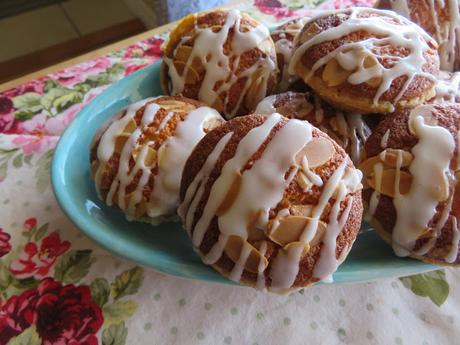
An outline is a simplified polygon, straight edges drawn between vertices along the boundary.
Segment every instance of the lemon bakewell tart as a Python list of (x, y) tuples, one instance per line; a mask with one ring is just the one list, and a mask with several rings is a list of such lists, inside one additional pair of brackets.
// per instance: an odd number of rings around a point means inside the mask
[(234, 281), (263, 290), (282, 293), (300, 289), (320, 280), (327, 280), (347, 256), (358, 233), (362, 220), (361, 180), (362, 174), (357, 170), (344, 150), (325, 134), (305, 121), (289, 119), (275, 113), (267, 116), (255, 114), (236, 118), (209, 132), (196, 146), (185, 165), (181, 185), (179, 215), (185, 228), (203, 262), (210, 265), (223, 275)]
[(367, 158), (359, 166), (364, 175), (363, 182), (364, 186), (363, 197), (367, 212), (366, 217), (383, 239), (392, 244), (396, 254), (400, 256), (410, 256), (423, 261), (439, 265), (458, 265), (460, 261), (458, 244), (460, 237), (460, 232), (458, 219), (460, 210), (459, 178), (460, 104), (428, 104), (419, 106), (411, 110), (402, 110), (386, 117), (375, 129), (365, 144), (364, 152)]
[(108, 121), (95, 136), (91, 149), (91, 169), (98, 194), (109, 206), (114, 205), (121, 209), (129, 219), (140, 219), (156, 223), (163, 218), (174, 215), (179, 202), (179, 188), (183, 166), (195, 144), (210, 130), (225, 121), (216, 110), (210, 108), (198, 101), (177, 96), (162, 96), (143, 100), (133, 104)]
[(374, 9), (373, 8), (355, 8), (323, 13), (308, 21), (297, 37), (295, 50), (290, 62), (289, 72), (300, 76), (319, 96), (340, 109), (362, 113), (389, 113), (398, 108), (411, 108), (433, 97), (435, 93), (435, 77), (439, 71), (439, 60), (436, 42), (420, 27), (394, 12)]
[(161, 73), (162, 89), (166, 94), (181, 95), (202, 101), (217, 110), (227, 118), (247, 114), (254, 109), (258, 102), (267, 95), (273, 92), (277, 84), (279, 76), (274, 43), (267, 28), (247, 15), (235, 10), (217, 10), (209, 12), (189, 15), (183, 18), (172, 31), (165, 45)]

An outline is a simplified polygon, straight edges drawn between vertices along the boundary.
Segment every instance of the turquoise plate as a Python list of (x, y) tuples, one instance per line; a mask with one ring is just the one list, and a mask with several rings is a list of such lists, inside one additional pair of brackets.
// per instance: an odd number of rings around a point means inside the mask
[[(136, 72), (113, 85), (92, 101), (83, 109), (68, 127), (60, 139), (54, 154), (52, 165), (52, 185), (59, 204), (70, 219), (80, 230), (99, 244), (117, 255), (167, 274), (194, 279), (227, 284), (235, 284), (214, 271), (211, 267), (204, 265), (193, 250), (185, 232), (178, 223), (167, 223), (157, 226), (127, 221), (122, 213), (116, 209), (108, 207), (98, 198), (90, 176), (89, 153), (89, 146), (96, 131), (104, 122), (119, 110), (131, 103), (144, 98), (161, 94), (159, 75), (160, 61)], [(366, 281), (391, 276), (403, 276), (433, 270), (436, 266), (429, 265), (410, 259), (403, 259), (395, 256), (390, 246), (383, 242), (366, 223), (355, 243), (353, 248), (347, 259), (334, 275), (334, 283)]]

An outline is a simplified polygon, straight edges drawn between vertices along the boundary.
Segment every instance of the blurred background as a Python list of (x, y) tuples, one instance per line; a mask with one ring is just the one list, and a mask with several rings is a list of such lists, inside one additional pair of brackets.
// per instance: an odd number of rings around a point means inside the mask
[(7, 81), (71, 58), (178, 19), (186, 14), (224, 4), (228, 0), (0, 0), (0, 83)]

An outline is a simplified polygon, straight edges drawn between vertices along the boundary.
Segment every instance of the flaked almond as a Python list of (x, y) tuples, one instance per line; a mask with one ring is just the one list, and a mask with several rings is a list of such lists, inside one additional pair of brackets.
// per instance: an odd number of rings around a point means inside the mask
[(146, 203), (143, 199), (142, 201), (135, 206), (135, 217), (141, 217), (145, 215), (147, 210)]
[(396, 184), (396, 169), (386, 169), (382, 172), (380, 184), (380, 188), (381, 189), (377, 188), (378, 182), (375, 178), (375, 174), (373, 173), (367, 176), (366, 180), (369, 185), (380, 193), (390, 197), (395, 197), (395, 188), (399, 188), (399, 193), (404, 195), (408, 193), (410, 189), (412, 181), (412, 175), (405, 171), (400, 171), (400, 177), (399, 186), (395, 186)]
[(368, 55), (364, 60), (363, 62), (363, 66), (366, 68), (369, 68), (374, 66), (378, 64), (378, 62), (376, 58), (372, 56)]
[[(278, 244), (283, 247), (292, 242), (298, 242), (303, 232), (310, 222), (316, 221), (313, 218), (301, 216), (289, 216), (284, 218), (280, 221), (279, 226), (270, 233), (268, 237), (274, 242)], [(317, 232), (324, 233), (326, 228), (326, 224), (322, 221), (318, 221)]]
[(309, 251), (310, 250), (310, 246), (308, 243), (300, 242), (292, 242), (283, 247), (283, 251), (287, 252), (292, 251), (301, 251), (301, 255), (300, 256), (301, 258), (306, 255)]
[(166, 160), (166, 150), (167, 152), (166, 145), (165, 145), (164, 144), (160, 146), (157, 151), (157, 163), (159, 168), (163, 168), (165, 164)]
[(372, 87), (379, 87), (381, 84), (383, 80), (381, 77), (375, 77), (366, 81), (366, 85), (367, 84)]
[(145, 166), (149, 167), (155, 164), (157, 157), (157, 153), (153, 148), (149, 147), (148, 146), (147, 151), (144, 161)]
[(221, 119), (220, 118), (212, 117), (204, 122), (203, 125), (205, 132), (211, 131), (213, 129), (218, 127), (224, 123), (225, 122)]
[(294, 205), (290, 207), (290, 213), (295, 216), (304, 216), (308, 217), (311, 216), (313, 207), (312, 205)]
[(183, 45), (179, 45), (176, 50), (175, 55), (175, 60), (178, 60), (183, 62), (187, 62), (192, 51), (193, 50), (191, 46)]
[(313, 137), (296, 155), (295, 160), (298, 165), (302, 167), (302, 160), (305, 155), (308, 162), (308, 168), (313, 168), (322, 165), (330, 160), (333, 156), (335, 152), (332, 142), (328, 139), (323, 137)]
[(229, 237), (224, 250), (225, 254), (235, 263), (239, 262), (240, 256), (244, 246), (250, 246), (250, 252), (244, 266), (247, 271), (254, 273), (258, 272), (259, 265), (262, 261), (264, 267), (268, 266), (268, 260), (255, 248), (249, 243), (245, 240), (239, 236), (231, 235)]
[(395, 167), (397, 166), (398, 156), (401, 156), (401, 167), (406, 167), (410, 165), (413, 159), (413, 155), (409, 152), (404, 150), (388, 148), (381, 152), (379, 155), (380, 160), (387, 166), (391, 167)]
[[(219, 217), (226, 213), (231, 207), (233, 204), (239, 193), (241, 185), (242, 179), (242, 178), (241, 174), (237, 173), (233, 176), (233, 181), (231, 182), (229, 190), (225, 197), (225, 198), (218, 208), (216, 214)], [(251, 222), (251, 220), (248, 221)]]
[(137, 125), (134, 119), (133, 118), (129, 120), (125, 127), (123, 131), (124, 132), (127, 134), (129, 134), (133, 132), (137, 127)]
[(340, 66), (336, 59), (332, 58), (325, 66), (322, 74), (322, 78), (330, 88), (331, 87), (337, 86), (345, 82), (351, 73)]
[(358, 165), (358, 169), (361, 170), (361, 171), (365, 177), (368, 176), (373, 173), (374, 167), (377, 164), (381, 162), (380, 157), (378, 156), (374, 156), (365, 160)]
[(115, 138), (115, 143), (114, 148), (116, 152), (121, 153), (125, 144), (130, 136), (130, 134), (126, 133), (122, 133)]
[(305, 174), (301, 171), (299, 171), (296, 176), (296, 180), (299, 185), (303, 190), (303, 191), (307, 191), (310, 190), (313, 185), (313, 184)]
[(316, 23), (310, 23), (307, 28), (301, 32), (299, 39), (300, 42), (303, 43), (307, 41), (321, 31), (321, 27)]

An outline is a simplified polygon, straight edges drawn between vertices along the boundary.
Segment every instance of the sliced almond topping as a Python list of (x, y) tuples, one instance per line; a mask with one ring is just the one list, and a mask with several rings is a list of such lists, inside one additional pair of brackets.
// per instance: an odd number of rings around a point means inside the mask
[(192, 51), (192, 47), (190, 46), (185, 45), (181, 45), (177, 47), (175, 54), (175, 59), (186, 63)]
[(441, 183), (437, 185), (432, 187), (432, 191), (431, 192), (432, 196), (438, 201), (446, 201), (449, 196), (449, 182), (447, 178), (443, 172), (439, 171), (438, 173), (440, 174), (439, 178), (436, 178), (436, 181), (442, 181)]
[(305, 191), (310, 190), (313, 185), (313, 184), (308, 178), (302, 171), (299, 171), (296, 176), (296, 180), (300, 187)]
[(378, 64), (378, 62), (375, 57), (369, 55), (364, 59), (363, 64), (363, 65), (365, 68), (369, 68), (374, 66)]
[(213, 129), (218, 127), (223, 124), (223, 123), (222, 119), (214, 117), (204, 122), (203, 127), (206, 132), (210, 131)]
[(225, 198), (217, 210), (216, 215), (219, 217), (226, 213), (230, 208), (233, 204), (235, 200), (239, 193), (241, 185), (242, 178), (241, 174), (236, 173), (234, 177), (229, 189), (228, 193), (226, 194)]
[(311, 216), (313, 207), (312, 205), (294, 205), (290, 207), (290, 211), (292, 215), (297, 216), (305, 216), (307, 217)]
[(309, 251), (310, 250), (310, 246), (308, 243), (300, 242), (292, 242), (283, 247), (283, 251), (298, 250), (302, 250), (302, 252), (301, 257), (305, 256)]
[(161, 145), (157, 151), (157, 163), (159, 168), (163, 168), (165, 164), (166, 152), (166, 147), (163, 143), (163, 145)]
[(372, 87), (376, 87), (380, 86), (383, 80), (381, 77), (375, 77), (366, 81), (366, 85), (367, 84)]
[(313, 168), (322, 165), (330, 160), (333, 156), (335, 152), (332, 142), (328, 139), (323, 137), (313, 137), (296, 155), (295, 160), (300, 167), (304, 156), (306, 156), (308, 163), (308, 168)]
[(313, 23), (309, 25), (307, 29), (301, 32), (301, 35), (299, 41), (302, 43), (306, 42), (308, 40), (315, 35), (321, 31), (321, 27), (316, 23)]
[(340, 66), (336, 59), (331, 59), (326, 65), (324, 69), (322, 74), (322, 78), (326, 83), (330, 87), (338, 86), (339, 85), (346, 81), (348, 77), (351, 73)]
[[(396, 173), (396, 169), (387, 169), (382, 172), (381, 186), (381, 190), (377, 190), (376, 186), (377, 184), (374, 173), (367, 175), (366, 181), (371, 187), (375, 189), (382, 194), (390, 197), (394, 197), (395, 195)], [(399, 192), (404, 195), (409, 192), (411, 186), (412, 180), (412, 175), (405, 171), (400, 171), (400, 175)]]
[(239, 236), (231, 235), (228, 240), (224, 250), (225, 254), (235, 263), (237, 263), (240, 257), (241, 252), (244, 246), (251, 246), (250, 253), (245, 264), (245, 270), (254, 273), (258, 272), (259, 265), (262, 260), (264, 267), (268, 267), (268, 260), (255, 248), (249, 243)]
[(130, 134), (126, 133), (122, 133), (115, 138), (115, 143), (114, 148), (117, 153), (121, 153), (126, 142), (130, 136)]
[(157, 153), (153, 148), (149, 147), (147, 149), (147, 153), (145, 157), (144, 162), (145, 166), (149, 167), (153, 165), (156, 161), (157, 157)]
[(134, 119), (130, 119), (126, 126), (125, 127), (123, 131), (124, 132), (128, 134), (132, 133), (137, 127), (137, 125)]
[[(285, 246), (290, 243), (299, 241), (301, 235), (310, 222), (314, 221), (313, 218), (301, 216), (289, 216), (282, 219), (278, 227), (271, 232), (268, 237), (274, 242), (284, 247)], [(319, 220), (318, 224), (317, 231), (323, 233), (326, 227), (325, 223)]]
[(380, 160), (386, 165), (390, 167), (396, 167), (397, 165), (398, 155), (401, 155), (401, 167), (406, 167), (410, 165), (413, 159), (413, 155), (409, 152), (404, 150), (388, 148), (380, 153), (379, 156)]
[(360, 169), (365, 177), (368, 176), (373, 173), (374, 167), (376, 164), (381, 162), (380, 157), (378, 156), (374, 156), (365, 160), (358, 165), (358, 169)]

